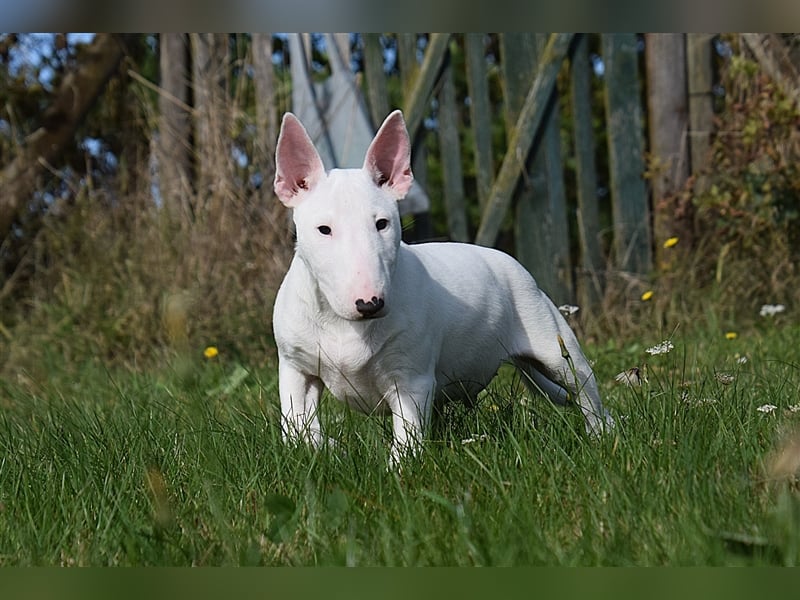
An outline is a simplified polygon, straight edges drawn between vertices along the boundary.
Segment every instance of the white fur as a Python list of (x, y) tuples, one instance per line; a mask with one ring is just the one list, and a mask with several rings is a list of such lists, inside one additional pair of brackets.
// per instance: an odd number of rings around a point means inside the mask
[[(273, 323), (279, 358), (279, 385), (285, 439), (303, 438), (317, 445), (324, 441), (316, 413), (324, 385), (340, 400), (366, 413), (391, 413), (393, 420), (393, 458), (417, 446), (430, 419), (435, 397), (477, 394), (490, 381), (503, 361), (511, 361), (556, 402), (565, 403), (568, 390), (583, 412), (588, 432), (599, 433), (614, 423), (601, 404), (594, 375), (571, 329), (549, 298), (538, 287), (527, 271), (513, 258), (497, 250), (461, 243), (432, 243), (409, 245), (402, 242), (397, 203), (411, 184), (408, 138), (401, 112), (396, 111), (388, 117), (371, 144), (362, 169), (335, 169), (326, 174), (318, 155), (300, 122), (290, 112), (284, 117), (276, 155), (275, 189), (281, 201), (292, 208), (297, 234), (296, 253), (275, 301)], [(574, 376), (560, 350), (559, 335), (574, 364)]]

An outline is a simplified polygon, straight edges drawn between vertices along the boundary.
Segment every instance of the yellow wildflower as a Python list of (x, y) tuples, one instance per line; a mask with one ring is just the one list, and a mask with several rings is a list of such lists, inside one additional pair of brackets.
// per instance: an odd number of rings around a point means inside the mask
[(738, 337), (738, 333), (734, 331), (729, 331), (725, 333), (725, 338), (728, 340), (734, 340)]
[(654, 295), (654, 291), (652, 290), (648, 290), (642, 294), (641, 299), (643, 301), (649, 301)]
[(670, 248), (674, 246), (678, 243), (679, 239), (678, 237), (670, 237), (664, 242), (663, 247), (666, 248)]
[(212, 359), (218, 355), (219, 353), (217, 347), (213, 346), (209, 346), (204, 349), (203, 355), (208, 359)]

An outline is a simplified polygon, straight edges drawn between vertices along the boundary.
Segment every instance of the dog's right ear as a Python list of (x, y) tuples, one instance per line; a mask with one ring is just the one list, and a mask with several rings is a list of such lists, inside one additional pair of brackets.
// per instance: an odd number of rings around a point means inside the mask
[(312, 189), (325, 174), (324, 166), (320, 157), (305, 129), (298, 119), (292, 113), (288, 112), (283, 117), (276, 149), (276, 173), (274, 183), (274, 190), (281, 202), (288, 207), (294, 207), (301, 201), (304, 193)]

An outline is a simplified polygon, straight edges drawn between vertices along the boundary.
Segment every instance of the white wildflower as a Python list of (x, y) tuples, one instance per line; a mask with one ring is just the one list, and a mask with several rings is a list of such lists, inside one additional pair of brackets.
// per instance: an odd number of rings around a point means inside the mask
[(461, 440), (462, 445), (473, 443), (487, 439), (488, 439), (489, 435), (484, 433), (479, 435), (466, 438)]
[(683, 391), (681, 394), (681, 401), (688, 405), (697, 407), (716, 404), (718, 399), (711, 397), (697, 397), (692, 395), (687, 391)]
[(650, 348), (646, 349), (646, 353), (654, 356), (656, 355), (665, 354), (671, 351), (674, 347), (673, 343), (669, 340), (665, 340), (660, 343)]
[(580, 309), (579, 307), (573, 305), (565, 304), (558, 307), (558, 310), (565, 316), (569, 316), (579, 311)]
[(793, 413), (800, 411), (800, 403), (796, 404), (795, 404), (788, 406), (788, 410)]
[(774, 412), (777, 408), (777, 406), (772, 404), (765, 404), (763, 405), (758, 407), (756, 410), (762, 413), (767, 414)]
[(741, 355), (743, 356), (737, 356), (736, 359), (736, 363), (740, 365), (746, 364), (747, 363), (749, 359), (748, 360), (747, 356)]
[(759, 315), (763, 317), (769, 316), (770, 317), (785, 311), (785, 306), (781, 304), (766, 304), (761, 307)]
[(735, 378), (732, 374), (720, 372), (715, 374), (715, 377), (718, 382), (724, 385), (728, 385), (732, 383)]

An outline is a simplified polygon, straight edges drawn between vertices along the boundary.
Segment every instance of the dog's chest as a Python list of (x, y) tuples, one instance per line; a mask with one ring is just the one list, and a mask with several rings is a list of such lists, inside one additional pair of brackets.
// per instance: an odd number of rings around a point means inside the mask
[(381, 399), (383, 391), (378, 384), (382, 346), (379, 336), (369, 335), (350, 328), (315, 328), (314, 335), (290, 345), (289, 353), (292, 361), (305, 371), (321, 378), (328, 389), (335, 397), (352, 402), (352, 398), (358, 398), (360, 403), (366, 403), (368, 408), (374, 407)]

